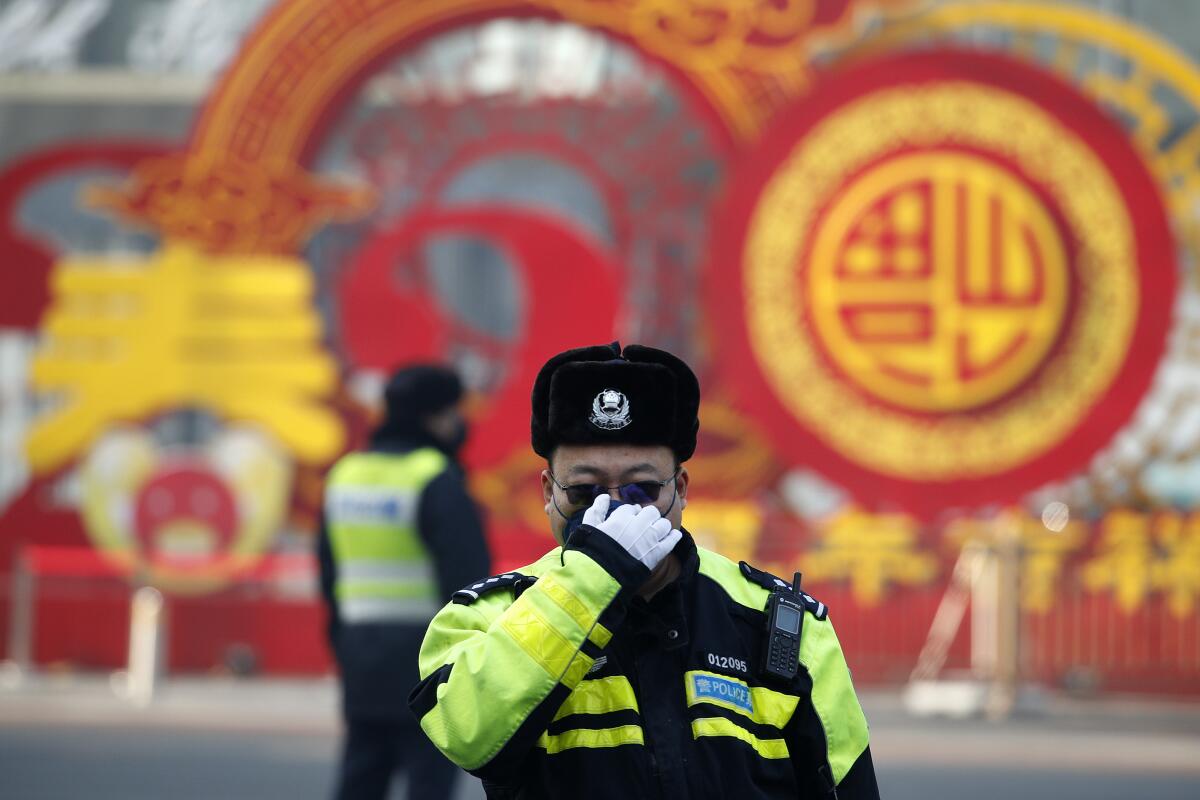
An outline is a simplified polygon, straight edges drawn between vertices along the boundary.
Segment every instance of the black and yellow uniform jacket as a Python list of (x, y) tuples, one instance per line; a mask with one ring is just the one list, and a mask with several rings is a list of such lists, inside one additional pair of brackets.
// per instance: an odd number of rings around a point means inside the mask
[(865, 720), (831, 622), (809, 611), (803, 621), (797, 678), (782, 686), (761, 675), (769, 581), (755, 581), (730, 560), (696, 546), (687, 532), (673, 553), (683, 565), (681, 575), (647, 602), (634, 595), (650, 572), (606, 534), (584, 525), (568, 541), (528, 567), (468, 586), (437, 614), (423, 642), (419, 666), (421, 679), (409, 702), (428, 738), (454, 762), (483, 779), (489, 798), (571, 798), (575, 800), (626, 798), (808, 798), (875, 799), (878, 794)]

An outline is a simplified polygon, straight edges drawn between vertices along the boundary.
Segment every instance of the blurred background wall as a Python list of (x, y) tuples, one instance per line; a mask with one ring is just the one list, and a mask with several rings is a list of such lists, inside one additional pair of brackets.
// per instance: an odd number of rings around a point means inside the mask
[(989, 667), (987, 616), (971, 615), (930, 639), (936, 609), (952, 622), (964, 593), (981, 597), (972, 552), (1013, 553), (1015, 574), (998, 596), (1016, 599), (1021, 675), (1048, 685), (1200, 693), (1200, 228), (1200, 23), (1192, 2), (1019, 3), (822, 0), (711, 4), (633, 0), (541, 0), (525, 3), (406, 0), (9, 0), (0, 4), (0, 635), (8, 656), (51, 669), (109, 669), (125, 660), (130, 586), (155, 585), (168, 595), (172, 671), (326, 671), (310, 554), (325, 469), (369, 430), (387, 369), (420, 358), (452, 361), (473, 391), (474, 435), (467, 458), (499, 567), (519, 567), (551, 547), (528, 441), (528, 392), (541, 361), (565, 347), (617, 339), (669, 348), (697, 368), (706, 397), (686, 524), (703, 544), (783, 574), (802, 568), (809, 590), (832, 607), (857, 679), (903, 682), (923, 649), (939, 667)]

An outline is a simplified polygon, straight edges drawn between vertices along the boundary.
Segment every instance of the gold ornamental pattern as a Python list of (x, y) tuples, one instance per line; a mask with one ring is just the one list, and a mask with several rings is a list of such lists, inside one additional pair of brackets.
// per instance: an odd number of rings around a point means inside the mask
[(1053, 346), (1067, 313), (1070, 276), (1067, 251), (1055, 221), (1039, 198), (1011, 172), (973, 153), (905, 153), (872, 166), (842, 191), (817, 229), (803, 282), (815, 333), (827, 356), (860, 387), (883, 402), (916, 411), (939, 412), (966, 411), (1000, 398), (1033, 374)]
[[(847, 459), (873, 470), (905, 479), (932, 481), (984, 476), (1018, 467), (1060, 443), (1112, 383), (1128, 350), (1140, 301), (1133, 233), (1118, 187), (1096, 155), (1075, 135), (1032, 102), (1006, 91), (964, 82), (948, 82), (918, 94), (899, 89), (876, 92), (856, 101), (819, 124), (797, 144), (766, 186), (751, 217), (745, 252), (745, 298), (751, 345), (763, 371), (790, 414)], [(911, 152), (957, 159), (964, 150), (997, 155), (996, 164), (1013, 163), (1038, 181), (1065, 221), (1064, 235), (1082, 244), (1074, 255), (1073, 314), (1056, 347), (1037, 364), (1027, 364), (999, 384), (1001, 391), (1034, 376), (1017, 390), (973, 412), (915, 414), (889, 406), (905, 406), (903, 399), (889, 395), (887, 404), (878, 401), (843, 370), (833, 369), (822, 356), (823, 348), (837, 349), (837, 340), (817, 340), (803, 312), (810, 299), (800, 278), (802, 258), (811, 247), (818, 216), (837, 201), (861, 168)], [(1023, 177), (1012, 172), (1007, 191), (1010, 197), (1032, 197), (1013, 188)], [(1054, 327), (1052, 312), (1042, 326)], [(1054, 237), (1042, 239), (1053, 250)], [(986, 391), (976, 402), (991, 400)], [(842, 350), (842, 360), (855, 357)]]

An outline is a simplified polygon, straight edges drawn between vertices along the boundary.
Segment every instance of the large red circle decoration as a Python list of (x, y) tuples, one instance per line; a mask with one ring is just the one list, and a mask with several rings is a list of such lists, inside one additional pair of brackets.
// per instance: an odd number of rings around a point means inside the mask
[(1124, 132), (1089, 101), (1052, 75), (1006, 57), (944, 50), (887, 57), (828, 76), (805, 101), (780, 116), (732, 181), (708, 276), (707, 301), (723, 378), (740, 393), (740, 403), (768, 425), (785, 460), (810, 466), (847, 487), (866, 505), (900, 506), (918, 513), (1007, 501), (1083, 466), (1130, 417), (1147, 388), (1164, 346), (1176, 280), (1175, 250), (1158, 188)]

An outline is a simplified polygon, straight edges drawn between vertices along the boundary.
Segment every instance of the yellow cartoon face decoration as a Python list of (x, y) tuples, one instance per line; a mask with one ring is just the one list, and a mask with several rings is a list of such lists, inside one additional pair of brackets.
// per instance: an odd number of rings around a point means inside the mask
[(202, 447), (164, 447), (148, 431), (120, 426), (104, 435), (80, 464), (81, 512), (97, 548), (110, 559), (139, 573), (144, 580), (182, 590), (213, 588), (232, 572), (245, 567), (267, 548), (285, 517), (292, 479), (292, 463), (269, 435), (255, 428), (239, 427), (223, 430)]

